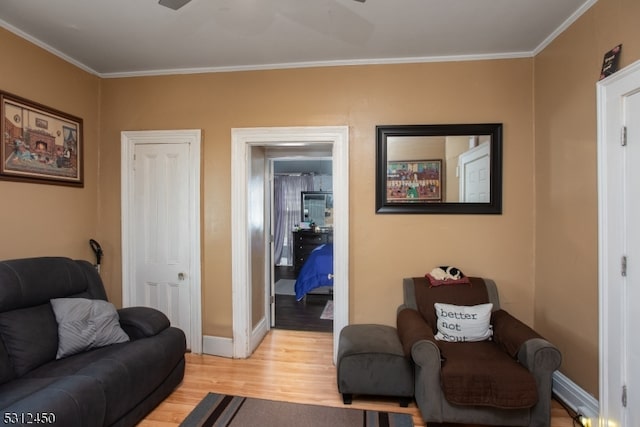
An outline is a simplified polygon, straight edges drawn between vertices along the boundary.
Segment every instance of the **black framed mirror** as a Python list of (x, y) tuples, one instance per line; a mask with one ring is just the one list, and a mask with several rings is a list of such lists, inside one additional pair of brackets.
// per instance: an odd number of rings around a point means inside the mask
[(382, 125), (376, 127), (376, 214), (502, 214), (502, 123), (487, 123), (483, 124), (409, 125)]

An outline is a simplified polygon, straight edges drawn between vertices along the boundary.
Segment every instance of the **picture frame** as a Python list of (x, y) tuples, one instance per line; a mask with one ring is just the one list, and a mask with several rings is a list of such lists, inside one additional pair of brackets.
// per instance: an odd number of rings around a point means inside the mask
[(0, 152), (0, 179), (4, 180), (83, 187), (84, 183), (83, 144), (83, 119), (0, 90), (0, 104), (2, 120), (0, 126), (2, 137)]
[[(375, 214), (502, 214), (502, 123), (463, 123), (461, 124), (432, 124), (376, 125), (375, 204)], [(396, 195), (392, 194), (394, 175), (389, 176), (390, 170), (404, 167), (418, 169), (432, 164), (432, 169), (440, 172), (434, 174), (436, 188), (432, 189), (426, 194), (408, 197), (401, 192)]]
[(424, 160), (388, 161), (387, 165), (386, 184), (387, 202), (391, 204), (420, 203), (442, 201), (442, 167), (443, 163), (442, 159)]

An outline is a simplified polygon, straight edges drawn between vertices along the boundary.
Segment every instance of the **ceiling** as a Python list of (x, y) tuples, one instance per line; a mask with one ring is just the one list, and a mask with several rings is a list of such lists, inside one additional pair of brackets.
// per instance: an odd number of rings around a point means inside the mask
[(352, 0), (193, 0), (177, 11), (158, 4), (158, 0), (1, 0), (0, 5), (0, 25), (92, 73), (104, 77), (302, 67), (328, 65), (344, 65), (524, 57), (533, 56), (598, 0), (368, 0), (364, 3)]

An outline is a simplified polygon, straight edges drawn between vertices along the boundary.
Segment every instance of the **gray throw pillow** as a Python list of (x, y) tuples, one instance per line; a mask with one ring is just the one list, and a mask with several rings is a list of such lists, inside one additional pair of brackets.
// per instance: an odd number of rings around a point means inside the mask
[(58, 325), (58, 333), (59, 343), (56, 358), (58, 359), (91, 349), (117, 343), (129, 341), (129, 337), (120, 327), (118, 314), (113, 304), (102, 300), (92, 300), (81, 298), (61, 298), (50, 300)]

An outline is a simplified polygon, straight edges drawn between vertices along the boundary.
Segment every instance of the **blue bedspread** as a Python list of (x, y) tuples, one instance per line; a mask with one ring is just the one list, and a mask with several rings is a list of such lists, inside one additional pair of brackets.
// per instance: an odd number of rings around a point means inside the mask
[(295, 288), (296, 298), (299, 302), (307, 293), (316, 288), (324, 286), (333, 286), (333, 244), (323, 244), (312, 251), (309, 257), (305, 262), (302, 267), (295, 283)]

